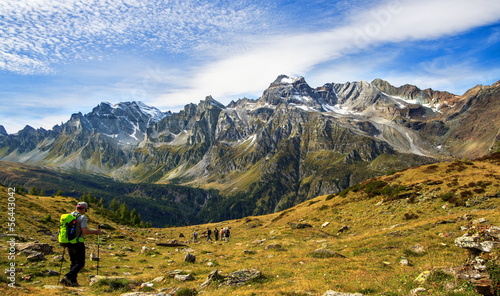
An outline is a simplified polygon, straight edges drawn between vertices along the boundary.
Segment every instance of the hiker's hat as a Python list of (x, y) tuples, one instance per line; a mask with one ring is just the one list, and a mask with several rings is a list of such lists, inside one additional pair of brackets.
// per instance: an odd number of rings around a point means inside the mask
[(88, 204), (85, 202), (78, 202), (77, 204), (77, 208), (80, 207), (84, 208), (86, 212), (87, 210), (88, 212)]

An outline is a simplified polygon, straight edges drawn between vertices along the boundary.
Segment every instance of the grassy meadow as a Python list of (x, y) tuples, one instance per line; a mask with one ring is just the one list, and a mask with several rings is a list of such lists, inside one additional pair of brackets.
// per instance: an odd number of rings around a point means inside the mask
[[(34, 196), (16, 194), (16, 229), (18, 240), (34, 241), (54, 245), (54, 254), (46, 255), (47, 261), (29, 262), (22, 252), (16, 254), (16, 288), (9, 288), (7, 276), (2, 273), (0, 280), (0, 293), (7, 295), (118, 295), (129, 292), (169, 292), (179, 287), (177, 295), (194, 295), (194, 289), (201, 295), (323, 295), (327, 290), (368, 295), (409, 295), (411, 290), (420, 287), (427, 289), (417, 295), (477, 295), (469, 284), (452, 276), (454, 271), (461, 268), (467, 257), (467, 251), (454, 246), (454, 240), (465, 233), (460, 228), (471, 222), (463, 217), (467, 214), (473, 220), (485, 218), (488, 224), (500, 226), (500, 167), (498, 158), (492, 157), (484, 160), (447, 162), (418, 167), (362, 182), (337, 194), (316, 197), (292, 208), (277, 213), (209, 224), (180, 227), (139, 229), (115, 224), (91, 208), (87, 216), (91, 230), (104, 223), (110, 226), (100, 237), (99, 275), (121, 277), (89, 286), (89, 276), (97, 274), (97, 262), (88, 260), (90, 252), (97, 253), (97, 236), (86, 236), (87, 254), (86, 266), (79, 276), (80, 288), (50, 288), (46, 285), (57, 285), (57, 276), (47, 276), (47, 269), (59, 271), (60, 263), (52, 258), (61, 254), (62, 249), (52, 235), (44, 234), (44, 230), (57, 232), (59, 215), (73, 210), (77, 200), (67, 197)], [(200, 285), (215, 268), (224, 276), (238, 270), (254, 268), (262, 272), (262, 277), (236, 287), (216, 283), (199, 290)], [(8, 230), (7, 187), (0, 187), (0, 225), (4, 238), (0, 247), (0, 264), (8, 269)], [(208, 228), (231, 227), (230, 242), (213, 241), (208, 243), (202, 233)], [(176, 270), (183, 274), (191, 274), (195, 279), (181, 283), (168, 275)], [(184, 247), (168, 247), (155, 245), (173, 240), (188, 244)], [(422, 283), (414, 280), (424, 271), (430, 271), (432, 276)], [(183, 262), (187, 251), (196, 256), (196, 263)], [(199, 242), (192, 243), (192, 231), (200, 233)], [(69, 269), (69, 260), (62, 264), (63, 275)], [(401, 259), (407, 259), (410, 265), (400, 265)], [(319, 253), (318, 248), (331, 251)], [(346, 231), (338, 231), (346, 225)]]

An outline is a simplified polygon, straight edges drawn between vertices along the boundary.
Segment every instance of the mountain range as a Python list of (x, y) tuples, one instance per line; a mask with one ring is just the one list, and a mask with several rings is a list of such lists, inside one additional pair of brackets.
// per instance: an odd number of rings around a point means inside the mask
[(430, 89), (423, 90), (411, 85), (396, 87), (383, 80), (331, 83), (315, 88), (310, 87), (302, 76), (296, 78), (280, 75), (257, 100), (242, 98), (225, 106), (210, 96), (196, 104), (188, 104), (179, 113), (164, 112), (140, 102), (101, 103), (88, 114), (75, 113), (68, 121), (49, 130), (27, 126), (16, 134), (8, 134), (0, 125), (0, 160), (16, 162), (83, 173), (104, 175), (120, 181), (139, 183), (168, 183), (219, 190), (225, 197), (233, 197), (225, 201), (228, 208), (239, 212), (244, 216), (275, 212), (292, 206), (318, 195), (334, 193), (367, 179), (409, 167), (457, 158), (476, 158), (498, 150), (500, 141), (500, 82), (487, 86), (478, 85), (461, 96)]

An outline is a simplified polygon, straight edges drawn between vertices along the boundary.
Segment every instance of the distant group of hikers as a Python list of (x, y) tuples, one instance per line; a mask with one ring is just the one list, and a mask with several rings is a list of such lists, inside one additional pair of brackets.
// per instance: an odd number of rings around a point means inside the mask
[[(216, 241), (218, 241), (220, 236), (220, 241), (225, 240), (225, 242), (229, 242), (230, 235), (230, 231), (229, 227), (219, 229), (221, 230), (219, 231), (216, 226), (213, 232), (215, 240)], [(202, 233), (207, 235), (207, 242), (209, 241), (213, 241), (211, 237), (212, 233), (211, 229), (207, 227), (207, 230)], [(193, 242), (198, 242), (198, 234), (195, 229), (193, 233)]]

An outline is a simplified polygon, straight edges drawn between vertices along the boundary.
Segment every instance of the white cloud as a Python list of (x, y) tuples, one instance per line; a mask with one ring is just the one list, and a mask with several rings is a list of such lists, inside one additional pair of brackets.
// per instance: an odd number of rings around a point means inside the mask
[[(476, 27), (490, 24), (500, 19), (500, 1), (492, 0), (469, 1), (465, 0), (437, 0), (414, 1), (406, 0), (388, 2), (366, 11), (361, 11), (351, 17), (348, 23), (330, 30), (314, 33), (277, 36), (271, 36), (243, 52), (211, 62), (191, 71), (185, 77), (187, 82), (183, 87), (165, 94), (158, 101), (166, 101), (193, 100), (211, 94), (217, 99), (234, 96), (240, 93), (261, 93), (278, 74), (303, 75), (318, 65), (335, 60), (350, 53), (359, 52), (380, 44), (432, 39), (461, 33)], [(363, 64), (356, 67), (362, 68)]]
[(146, 51), (183, 52), (208, 48), (212, 45), (226, 44), (239, 33), (252, 33), (265, 23), (264, 19), (259, 19), (261, 12), (255, 5), (243, 5), (236, 1), (221, 4), (220, 1), (197, 1), (193, 0), (177, 1), (156, 1), (152, 0), (137, 2), (127, 1), (98, 0), (94, 1), (74, 0), (3, 0), (0, 5), (0, 69), (23, 74), (44, 74), (52, 72), (59, 64), (89, 59), (96, 53), (103, 52), (110, 54), (106, 49), (113, 48), (123, 52), (133, 47)]

